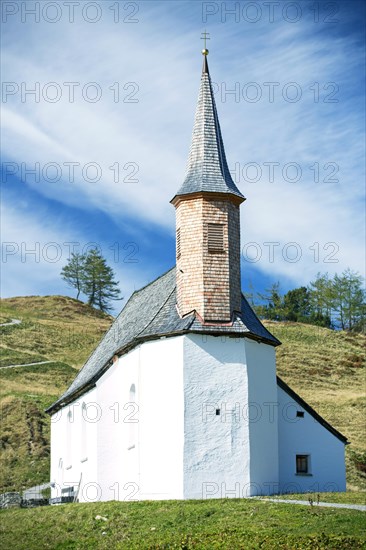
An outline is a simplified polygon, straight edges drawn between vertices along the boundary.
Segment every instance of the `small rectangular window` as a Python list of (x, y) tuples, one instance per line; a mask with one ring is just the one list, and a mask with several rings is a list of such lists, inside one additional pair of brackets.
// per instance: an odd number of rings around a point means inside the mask
[(179, 258), (181, 254), (181, 250), (180, 235), (180, 229), (178, 228), (176, 232), (176, 250), (177, 258)]
[(224, 224), (214, 224), (208, 223), (208, 250), (211, 252), (224, 252)]
[(304, 416), (304, 412), (302, 411), (297, 411), (296, 416), (300, 418), (303, 418)]
[(63, 488), (62, 487), (61, 492), (63, 495), (70, 496), (74, 496), (75, 494), (75, 487), (73, 486), (68, 486), (70, 487)]
[(299, 474), (308, 474), (310, 473), (309, 468), (310, 464), (309, 463), (309, 455), (296, 455), (296, 473)]

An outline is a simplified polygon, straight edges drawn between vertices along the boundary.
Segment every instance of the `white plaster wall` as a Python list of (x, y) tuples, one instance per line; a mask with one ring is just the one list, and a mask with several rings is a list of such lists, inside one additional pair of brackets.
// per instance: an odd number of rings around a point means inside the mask
[[(184, 429), (185, 433), (184, 454), (184, 498), (212, 498), (241, 497), (250, 480), (249, 475), (249, 425), (241, 415), (241, 407), (247, 402), (248, 390), (244, 339), (236, 339), (192, 334), (184, 337), (184, 386), (185, 412)], [(220, 409), (220, 415), (215, 414), (216, 409)]]
[(276, 366), (275, 347), (245, 339), (248, 383), (248, 405), (243, 411), (244, 416), (249, 419), (250, 463), (250, 487), (249, 492), (250, 496), (276, 493), (278, 487), (279, 473), (278, 440), (278, 422), (277, 417), (278, 403), (276, 373)]
[[(79, 494), (79, 501), (149, 499), (212, 498), (238, 497), (277, 492), (345, 490), (344, 444), (334, 436), (305, 411), (305, 418), (296, 418), (296, 410), (302, 410), (276, 383), (275, 351), (272, 347), (249, 340), (191, 334), (147, 342), (123, 356), (101, 377), (95, 388), (51, 417), (51, 482), (57, 483), (51, 497), (60, 496), (60, 489), (72, 485), (77, 486), (82, 478)], [(311, 454), (311, 476), (296, 476), (295, 454)], [(136, 389), (135, 403), (130, 403), (130, 389), (133, 383)], [(68, 419), (68, 412), (72, 412), (72, 423)]]
[[(296, 403), (282, 388), (278, 387), (279, 411), (279, 448), (280, 470), (280, 492), (287, 492), (346, 491), (346, 477), (344, 453), (345, 449), (344, 444)], [(311, 454), (311, 475), (296, 475), (296, 454)], [(296, 410), (304, 411), (304, 418), (296, 417)]]
[[(129, 411), (123, 407), (128, 405), (129, 397), (127, 387), (130, 381), (136, 379), (138, 370), (138, 348), (126, 356), (126, 360), (122, 364), (122, 359), (117, 360), (96, 383), (97, 398), (100, 409), (100, 418), (97, 425), (97, 461), (98, 481), (101, 493), (99, 498), (104, 501), (113, 500), (123, 500), (125, 493), (123, 488), (126, 471), (126, 465), (123, 455), (123, 450), (127, 440), (128, 427), (124, 421)], [(133, 470), (128, 473), (132, 481), (136, 482), (136, 474)]]
[[(56, 483), (51, 492), (51, 498), (61, 496), (61, 490), (70, 486), (80, 487), (79, 494), (79, 500), (84, 501), (83, 493), (85, 485), (87, 485), (85, 494), (88, 495), (88, 486), (92, 485), (89, 495), (93, 495), (93, 487), (97, 482), (97, 458), (96, 454), (97, 442), (97, 424), (93, 421), (95, 414), (96, 391), (93, 389), (69, 405), (63, 408), (51, 417), (51, 483)], [(83, 403), (86, 407), (83, 415)]]
[[(184, 411), (183, 394), (183, 336), (147, 342), (123, 356), (105, 373), (97, 383), (98, 402), (103, 406), (103, 413), (98, 424), (98, 478), (102, 493), (101, 500), (162, 499), (178, 499), (183, 497), (183, 415)], [(136, 403), (130, 403), (130, 389), (133, 383), (136, 389)], [(131, 426), (135, 433), (134, 447), (131, 444)], [(130, 422), (138, 419), (137, 423)]]
[(140, 398), (140, 431), (139, 435), (141, 448), (140, 457), (140, 465), (141, 473), (140, 478), (142, 498), (155, 499), (178, 499), (183, 498), (183, 459), (184, 437), (184, 404), (183, 381), (183, 348), (184, 336), (179, 336), (146, 343), (141, 347)]

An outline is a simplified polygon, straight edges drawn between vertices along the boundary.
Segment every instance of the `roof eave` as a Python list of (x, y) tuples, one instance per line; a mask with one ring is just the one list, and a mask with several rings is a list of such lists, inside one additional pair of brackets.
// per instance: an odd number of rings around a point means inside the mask
[(317, 421), (330, 432), (341, 441), (346, 445), (349, 444), (347, 437), (337, 430), (319, 414), (291, 388), (277, 375), (277, 384), (304, 409)]
[(71, 393), (50, 405), (45, 411), (47, 414), (53, 414), (65, 406), (74, 401), (86, 393), (91, 389), (96, 386), (96, 383), (113, 364), (113, 356), (122, 357), (140, 345), (147, 341), (157, 340), (163, 338), (167, 338), (189, 334), (205, 334), (210, 336), (219, 337), (226, 336), (236, 338), (248, 338), (257, 342), (266, 344), (275, 347), (279, 344), (271, 340), (259, 336), (248, 331), (239, 332), (231, 331), (224, 332), (217, 330), (201, 330), (188, 328), (188, 329), (173, 331), (166, 333), (158, 333), (147, 336), (141, 336), (136, 338), (128, 344), (116, 350), (104, 365), (91, 379)]
[(172, 204), (176, 207), (184, 200), (193, 200), (199, 198), (204, 198), (214, 200), (218, 200), (229, 201), (233, 203), (238, 206), (243, 203), (247, 199), (243, 196), (228, 192), (226, 193), (202, 191), (193, 192), (184, 194), (176, 194), (170, 202)]

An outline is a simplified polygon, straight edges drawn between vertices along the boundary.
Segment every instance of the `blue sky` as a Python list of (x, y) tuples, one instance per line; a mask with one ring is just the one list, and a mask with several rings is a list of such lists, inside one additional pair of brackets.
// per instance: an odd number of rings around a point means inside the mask
[(39, 14), (35, 2), (2, 2), (2, 17), (2, 295), (74, 294), (58, 276), (72, 249), (79, 251), (95, 242), (116, 272), (124, 298), (175, 264), (175, 214), (169, 202), (183, 181), (190, 142), (202, 63), (200, 35), (206, 28), (209, 33), (209, 65), (230, 169), (237, 184), (248, 200), (241, 206), (242, 280), (246, 289), (250, 280), (257, 291), (279, 279), (284, 290), (308, 283), (319, 272), (336, 273), (349, 267), (362, 273), (364, 268), (364, 49), (364, 2), (264, 2), (186, 2), (176, 1), (120, 2), (105, 0), (101, 2), (80, 1), (73, 9), (67, 2), (39, 2)]

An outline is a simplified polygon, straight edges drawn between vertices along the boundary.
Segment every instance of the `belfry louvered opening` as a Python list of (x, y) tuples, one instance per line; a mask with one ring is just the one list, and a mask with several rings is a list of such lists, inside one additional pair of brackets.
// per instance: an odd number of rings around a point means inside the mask
[(224, 252), (224, 224), (216, 224), (208, 223), (208, 252)]
[(179, 258), (181, 254), (181, 250), (180, 233), (180, 229), (178, 228), (176, 232), (176, 252), (177, 258)]

